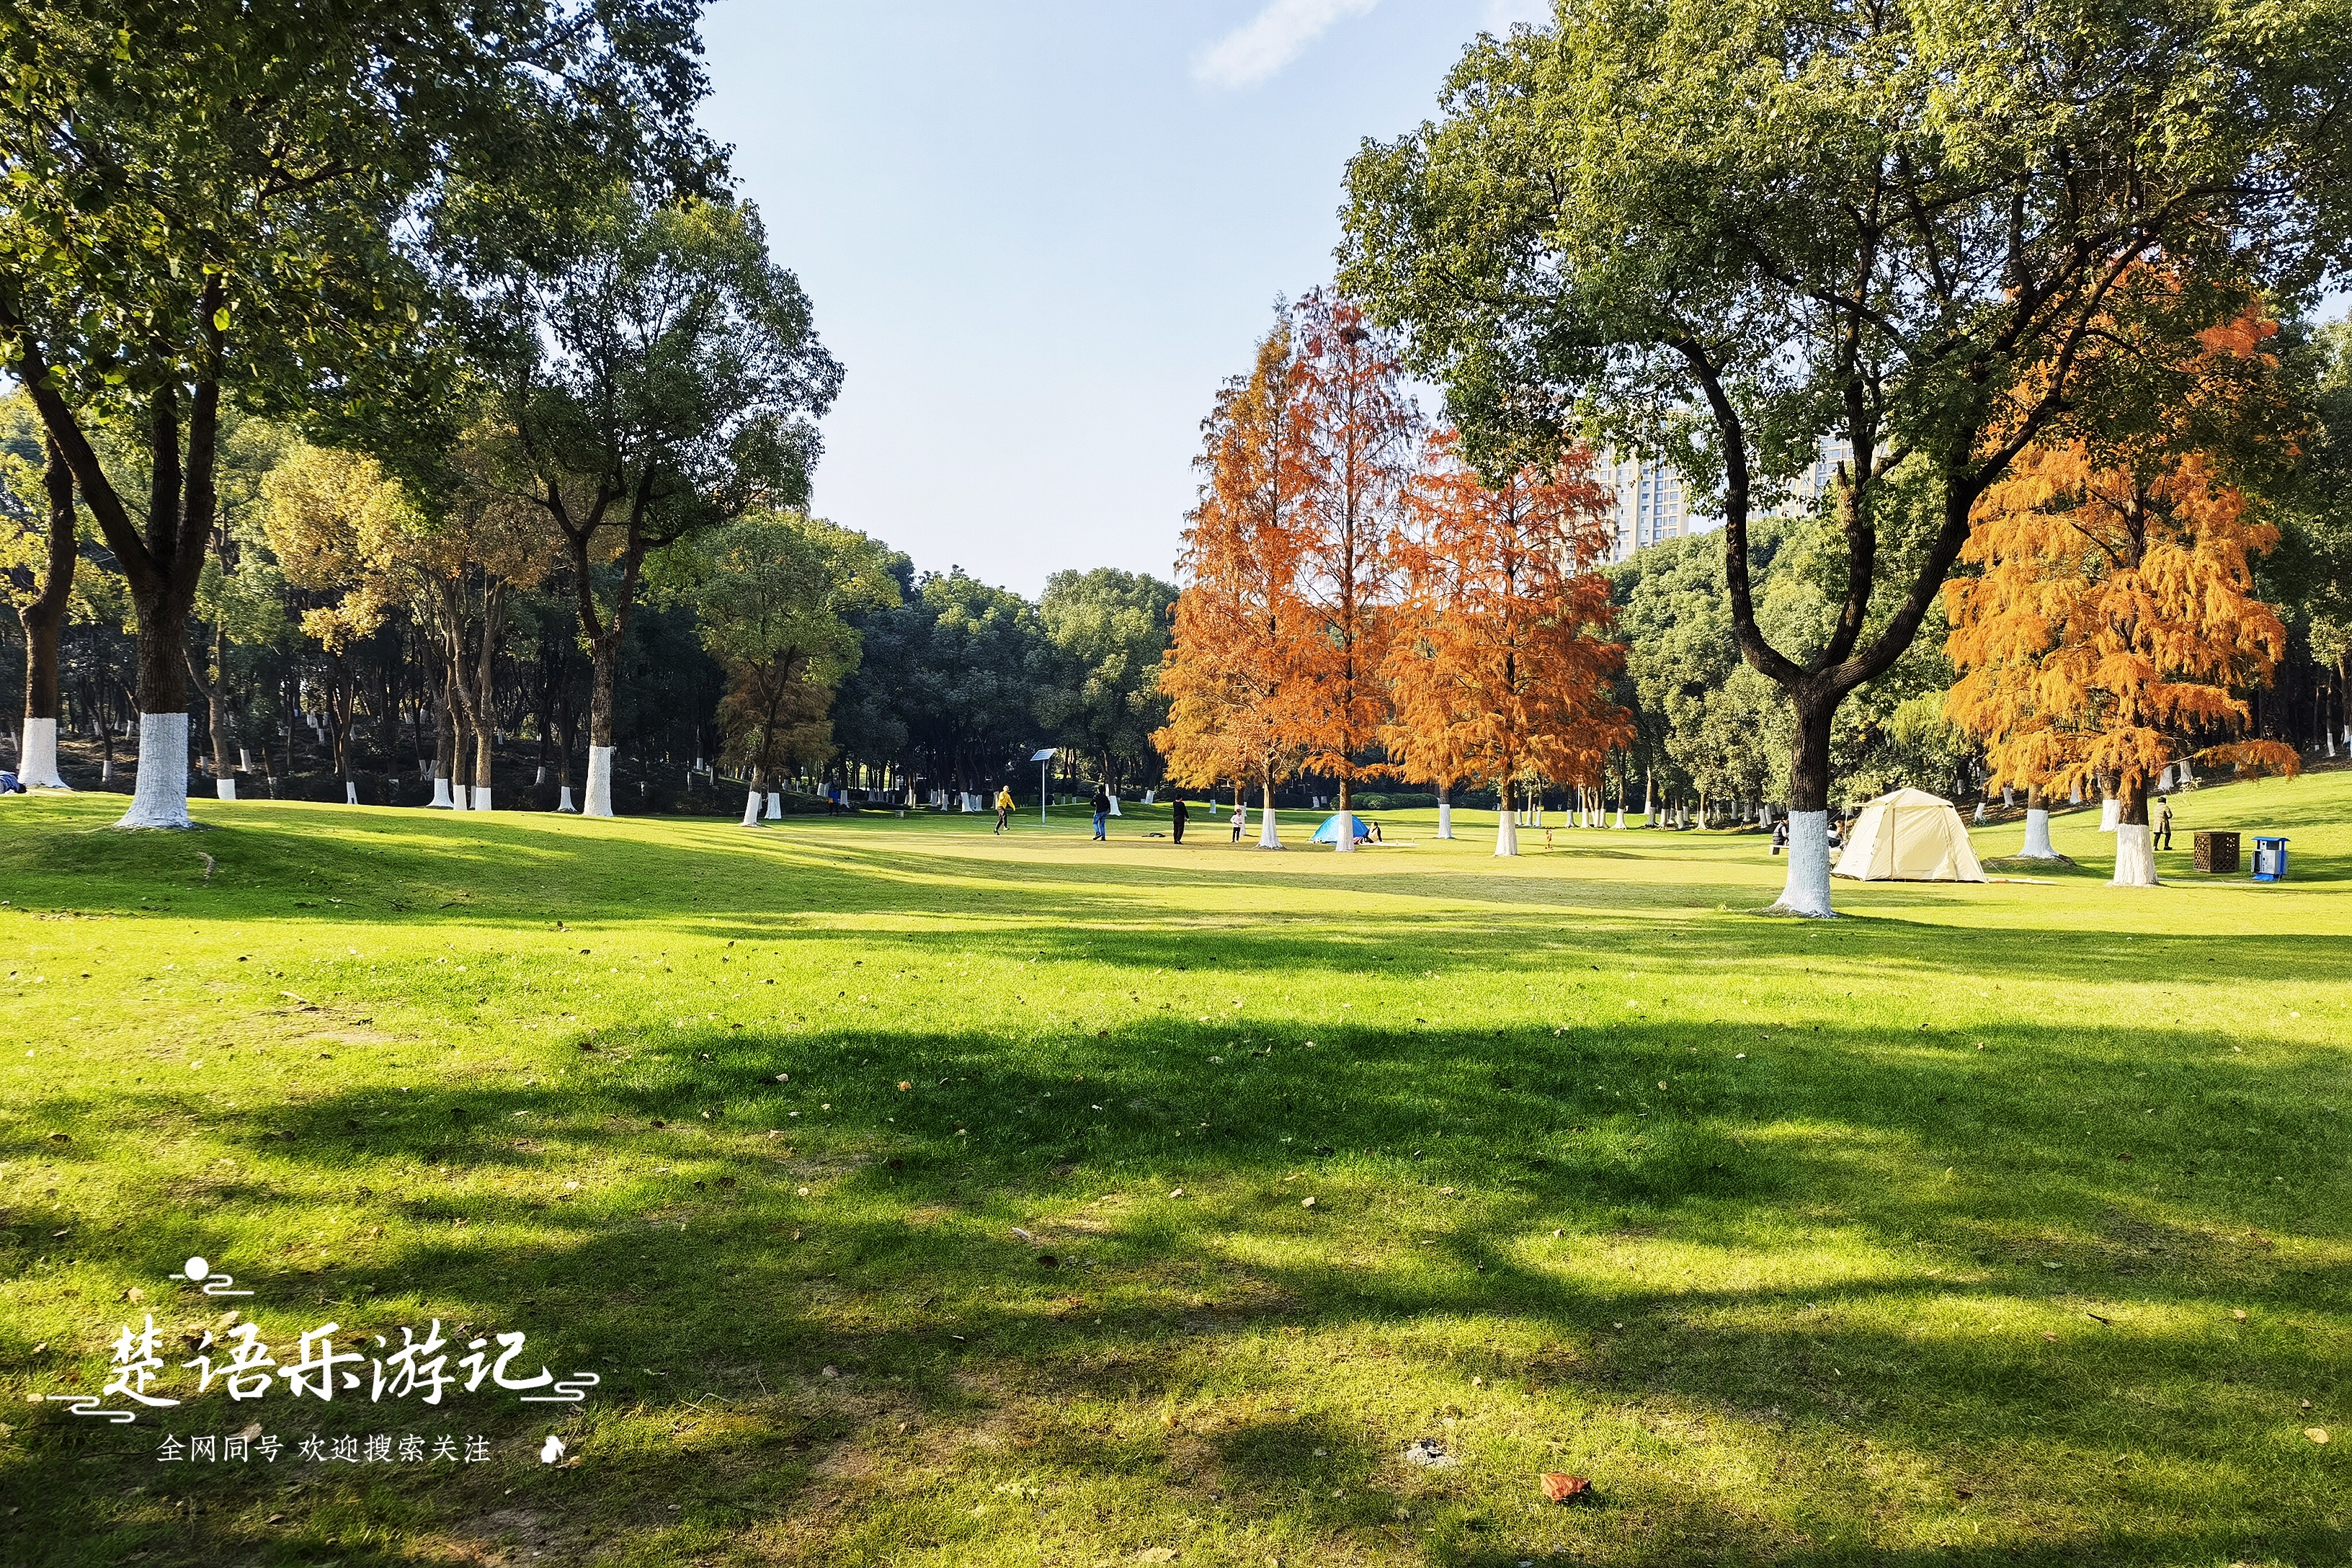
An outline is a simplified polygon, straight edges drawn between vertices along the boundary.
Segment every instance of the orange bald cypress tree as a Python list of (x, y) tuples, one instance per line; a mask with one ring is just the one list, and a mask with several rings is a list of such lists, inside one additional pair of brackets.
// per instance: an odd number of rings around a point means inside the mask
[(1433, 437), (1400, 557), (1410, 589), (1387, 664), (1400, 709), (1389, 740), (1411, 777), (1442, 779), (1451, 773), (1492, 784), (1498, 795), (1497, 856), (1517, 854), (1512, 814), (1522, 784), (1538, 779), (1584, 786), (1600, 783), (1610, 750), (1632, 740), (1632, 717), (1611, 700), (1610, 680), (1622, 667), (1622, 645), (1608, 638), (1614, 622), (1607, 584), (1594, 569), (1609, 547), (1608, 495), (1589, 478), (1590, 454), (1571, 453), (1551, 472), (1526, 467), (1492, 489), (1454, 457), (1451, 431)]
[(2098, 782), (2120, 798), (2115, 884), (2154, 885), (2147, 795), (2167, 764), (2184, 759), (2253, 771), (2295, 772), (2300, 763), (2291, 746), (2232, 737), (2249, 717), (2242, 691), (2268, 682), (2285, 648), (2286, 633), (2275, 613), (2254, 596), (2251, 560), (2273, 545), (2278, 534), (2198, 440), (2200, 429), (2248, 428), (2259, 382), (2244, 374), (2270, 364), (2260, 345), (2276, 325), (2252, 312), (2205, 335), (2204, 361), (2191, 370), (2195, 395), (2174, 401), (2144, 400), (2154, 415), (2125, 436), (2072, 433), (2029, 447), (1978, 505), (1975, 529), (1960, 557), (1980, 574), (1947, 583), (1948, 651), (1961, 674), (1946, 699), (1949, 717), (1985, 738), (1995, 780), (2060, 791)]
[(1176, 782), (1209, 786), (1232, 778), (1239, 807), (1245, 784), (1257, 783), (1263, 790), (1262, 847), (1281, 847), (1271, 802), (1274, 787), (1296, 767), (1297, 751), (1286, 731), (1281, 711), (1293, 647), (1305, 627), (1297, 579), (1306, 466), (1298, 429), (1299, 377), (1287, 324), (1280, 324), (1260, 343), (1252, 373), (1227, 382), (1204, 424), (1199, 500), (1188, 521), (1171, 639), (1160, 685), (1170, 700), (1170, 721), (1152, 736)]
[[(1350, 811), (1355, 784), (1394, 771), (1374, 753), (1394, 709), (1383, 664), (1393, 610), (1395, 548), (1413, 478), (1421, 419), (1403, 384), (1403, 371), (1393, 337), (1372, 327), (1354, 304), (1318, 289), (1301, 301), (1297, 310), (1301, 505), (1297, 512), (1298, 582), (1303, 634), (1289, 646), (1276, 722), (1300, 754), (1303, 768), (1337, 779), (1339, 811)], [(1352, 850), (1352, 834), (1341, 832), (1334, 847)]]

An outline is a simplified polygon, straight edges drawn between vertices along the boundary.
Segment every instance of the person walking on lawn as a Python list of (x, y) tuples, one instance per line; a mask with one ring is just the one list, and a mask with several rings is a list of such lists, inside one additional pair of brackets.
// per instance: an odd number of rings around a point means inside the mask
[(2156, 799), (2150, 837), (2150, 848), (2161, 848), (2168, 851), (2172, 848), (2171, 835), (2173, 814), (2167, 794), (2159, 792)]
[(1001, 785), (995, 803), (997, 818), (993, 833), (999, 836), (1008, 830), (1014, 807), (1014, 801), (1008, 785)]
[(1093, 816), (1093, 838), (1097, 841), (1105, 841), (1107, 837), (1107, 824), (1110, 804), (1105, 790), (1098, 783), (1094, 792), (1091, 803)]
[(1231, 827), (1231, 842), (1237, 844), (1241, 842), (1246, 823), (1246, 812), (1244, 806), (1237, 803), (1230, 820)]
[(1171, 808), (1171, 820), (1173, 843), (1181, 845), (1188, 820), (1188, 807), (1181, 790), (1176, 793)]

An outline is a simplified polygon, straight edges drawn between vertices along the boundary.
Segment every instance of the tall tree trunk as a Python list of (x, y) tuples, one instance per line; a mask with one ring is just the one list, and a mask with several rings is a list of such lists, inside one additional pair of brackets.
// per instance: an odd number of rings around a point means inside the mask
[(47, 499), (47, 570), (39, 594), (20, 605), (20, 617), (26, 641), (26, 678), (24, 727), (19, 742), (18, 777), (27, 788), (67, 789), (58, 765), (58, 731), (60, 715), (59, 645), (77, 560), (73, 476), (53, 437), (45, 442), (44, 486)]
[(454, 691), (445, 647), (436, 709), (436, 736), (434, 763), (434, 795), (430, 804), (435, 808), (461, 809), (453, 792), (453, 780), (457, 761), (459, 740), (457, 712), (457, 698)]
[(2111, 886), (2150, 887), (2158, 885), (2154, 858), (2147, 805), (2148, 780), (2136, 772), (2119, 780), (2119, 806), (2116, 835), (2116, 868)]
[(470, 808), (479, 812), (492, 809), (492, 770), (496, 735), (493, 683), (498, 631), (503, 614), (504, 584), (494, 580), (487, 586), (477, 662), (469, 691), (468, 710), (475, 733), (474, 780)]
[(47, 366), (30, 334), (18, 335), (16, 375), (63, 456), (128, 584), (139, 623), (140, 762), (133, 800), (118, 826), (190, 828), (187, 803), (189, 714), (184, 646), (193, 603), (217, 509), (215, 484), (219, 395), (216, 368), (221, 362), (224, 278), (215, 275), (204, 283), (197, 310), (205, 340), (205, 379), (195, 381), (183, 449), (178, 383), (164, 382), (149, 395), (150, 496), (143, 534), (132, 520), (79, 419), (49, 378)]
[(1352, 852), (1355, 847), (1353, 841), (1351, 805), (1351, 781), (1343, 773), (1338, 781), (1339, 829), (1335, 844), (1335, 852)]
[(199, 661), (193, 644), (184, 650), (190, 675), (205, 700), (216, 792), (221, 800), (236, 799), (235, 773), (228, 764), (228, 727), (224, 675), (225, 633), (215, 625), (208, 660)]
[(1441, 781), (1437, 785), (1438, 838), (1451, 840), (1454, 837), (1452, 817), (1453, 808), (1450, 797), (1450, 782)]
[(588, 771), (581, 814), (587, 816), (611, 816), (614, 815), (613, 783), (614, 714), (620, 630), (617, 614), (614, 625), (592, 640), (592, 685), (589, 719)]
[(557, 760), (559, 784), (568, 789), (572, 781), (571, 763), (579, 742), (577, 718), (568, 682), (558, 689), (556, 700), (557, 725), (560, 741)]
[(1825, 681), (1807, 681), (1789, 689), (1798, 718), (1791, 756), (1788, 876), (1780, 898), (1772, 908), (1777, 912), (1822, 919), (1832, 918), (1827, 806), (1830, 780), (1832, 721), (1840, 695)]
[(1279, 837), (1274, 797), (1275, 780), (1270, 763), (1262, 771), (1262, 797), (1261, 831), (1257, 847), (1263, 849), (1280, 849), (1284, 847)]
[(2020, 858), (2053, 861), (2063, 858), (2053, 847), (2050, 834), (2050, 815), (2042, 785), (2037, 783), (2028, 786), (2025, 837)]
[(1494, 855), (1497, 858), (1515, 858), (1518, 855), (1515, 802), (1509, 775), (1507, 772), (1497, 781), (1498, 824)]

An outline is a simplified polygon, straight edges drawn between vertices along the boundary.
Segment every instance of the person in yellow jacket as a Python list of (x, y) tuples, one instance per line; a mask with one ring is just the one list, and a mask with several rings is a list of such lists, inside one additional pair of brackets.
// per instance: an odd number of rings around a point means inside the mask
[(1008, 829), (1015, 805), (1008, 785), (1002, 785), (995, 801), (997, 818), (993, 832), (1000, 835)]

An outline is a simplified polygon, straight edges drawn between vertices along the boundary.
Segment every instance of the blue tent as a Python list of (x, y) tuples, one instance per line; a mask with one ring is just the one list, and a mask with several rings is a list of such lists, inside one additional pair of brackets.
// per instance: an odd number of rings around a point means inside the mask
[[(1342, 815), (1335, 813), (1321, 825), (1313, 836), (1312, 842), (1337, 844)], [(1364, 819), (1350, 813), (1345, 816), (1351, 826), (1354, 838), (1360, 843), (1369, 837), (1370, 830)]]

